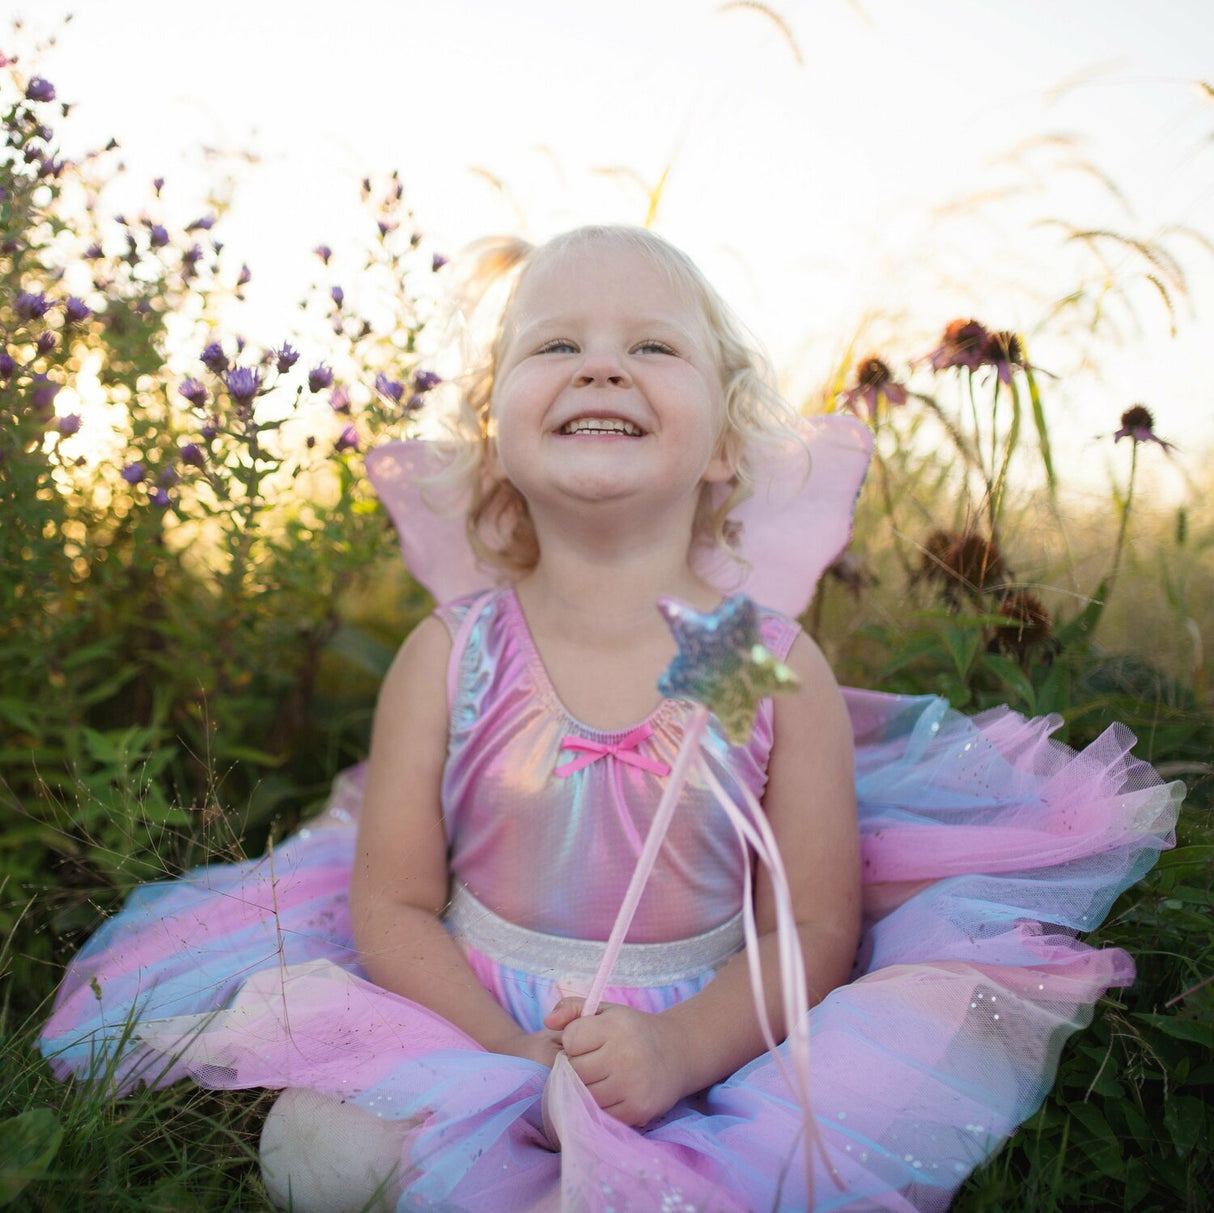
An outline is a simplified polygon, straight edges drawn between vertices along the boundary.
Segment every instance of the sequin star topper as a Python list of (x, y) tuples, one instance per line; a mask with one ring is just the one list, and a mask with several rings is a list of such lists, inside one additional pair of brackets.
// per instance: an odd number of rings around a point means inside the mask
[(731, 745), (743, 745), (750, 737), (759, 700), (766, 696), (795, 691), (800, 684), (791, 670), (760, 643), (758, 617), (754, 602), (740, 594), (726, 598), (716, 610), (704, 614), (671, 598), (660, 599), (657, 606), (675, 637), (680, 650), (658, 680), (658, 689), (664, 696), (690, 699), (707, 707), (718, 719)]

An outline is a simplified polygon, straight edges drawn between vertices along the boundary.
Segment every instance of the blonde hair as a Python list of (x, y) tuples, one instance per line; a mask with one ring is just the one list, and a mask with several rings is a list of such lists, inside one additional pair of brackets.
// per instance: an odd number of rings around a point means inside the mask
[(522, 283), (538, 268), (583, 245), (603, 241), (645, 256), (700, 307), (713, 343), (724, 399), (721, 451), (734, 469), (725, 498), (714, 506), (708, 484), (703, 488), (693, 528), (692, 541), (734, 552), (730, 512), (753, 492), (752, 446), (788, 439), (796, 416), (775, 387), (771, 368), (728, 306), (686, 254), (650, 230), (626, 226), (586, 226), (568, 231), (538, 246), (516, 238), (493, 238), (473, 244), (462, 260), (464, 270), (457, 303), (469, 328), (489, 299), (505, 297), (496, 316), (488, 351), (460, 380), (458, 405), (446, 424), (451, 435), (442, 482), (462, 481), (470, 499), (467, 522), (469, 540), (479, 559), (516, 576), (531, 570), (539, 560), (538, 541), (525, 499), (507, 479), (490, 474), (492, 449), (491, 408), (496, 370), (508, 340), (511, 309)]

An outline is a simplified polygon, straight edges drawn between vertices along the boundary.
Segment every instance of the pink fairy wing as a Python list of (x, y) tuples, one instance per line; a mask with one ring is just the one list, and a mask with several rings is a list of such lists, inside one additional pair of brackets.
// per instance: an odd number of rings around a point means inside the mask
[(855, 502), (870, 461), (873, 435), (858, 419), (841, 413), (802, 419), (799, 424), (800, 442), (790, 441), (769, 452), (760, 450), (755, 471), (755, 492), (730, 515), (741, 525), (740, 551), (749, 567), (742, 566), (719, 551), (705, 553), (696, 562), (697, 572), (724, 593), (744, 593), (759, 603), (796, 618), (809, 605), (821, 575), (850, 541)]
[[(702, 553), (695, 562), (698, 572), (724, 593), (744, 592), (759, 602), (794, 617), (806, 608), (823, 571), (845, 547), (850, 537), (854, 504), (871, 456), (872, 438), (867, 428), (855, 418), (839, 414), (803, 419), (799, 424), (800, 441), (790, 441), (760, 454), (755, 471), (756, 492), (732, 513), (741, 528), (739, 545), (744, 565), (717, 551)], [(441, 603), (495, 584), (497, 577), (477, 562), (468, 544), (464, 522), (467, 502), (459, 491), (422, 485), (439, 467), (437, 447), (420, 439), (385, 444), (366, 455), (367, 474), (395, 525), (405, 562), (412, 575)]]
[(424, 482), (442, 467), (438, 446), (420, 439), (390, 442), (368, 452), (365, 463), (367, 475), (394, 524), (405, 564), (412, 576), (429, 591), (437, 602), (443, 603), (495, 584), (496, 578), (478, 562), (468, 543), (465, 524), (467, 505), (466, 494), (452, 487), (437, 488)]

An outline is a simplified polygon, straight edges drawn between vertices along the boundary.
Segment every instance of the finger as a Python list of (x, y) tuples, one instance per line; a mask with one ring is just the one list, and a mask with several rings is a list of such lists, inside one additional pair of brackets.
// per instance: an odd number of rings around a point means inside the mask
[(547, 1028), (556, 1031), (560, 1031), (581, 1016), (582, 1009), (585, 999), (571, 996), (564, 998), (557, 1002), (544, 1018), (544, 1023)]
[(609, 1034), (596, 1019), (581, 1017), (573, 1020), (562, 1031), (562, 1047), (572, 1057), (591, 1053), (604, 1047), (609, 1042)]
[(574, 1057), (568, 1055), (572, 1068), (584, 1085), (594, 1093), (596, 1088), (600, 1088), (596, 1096), (596, 1103), (604, 1093), (602, 1089), (604, 1083), (610, 1080), (610, 1070), (598, 1051)]

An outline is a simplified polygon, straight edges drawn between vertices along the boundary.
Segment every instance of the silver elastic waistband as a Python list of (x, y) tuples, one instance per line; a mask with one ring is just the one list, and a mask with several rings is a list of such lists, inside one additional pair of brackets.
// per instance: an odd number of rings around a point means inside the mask
[[(455, 939), (507, 967), (550, 980), (590, 984), (605, 949), (605, 942), (563, 937), (524, 928), (499, 916), (481, 904), (465, 886), (455, 882), (444, 920)], [(716, 967), (743, 946), (743, 932), (740, 913), (714, 929), (691, 938), (663, 943), (625, 943), (609, 979), (611, 986), (640, 987), (667, 985), (695, 978)]]

